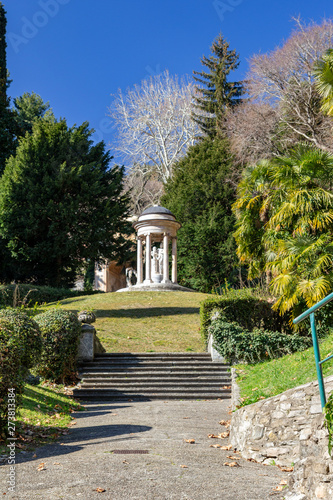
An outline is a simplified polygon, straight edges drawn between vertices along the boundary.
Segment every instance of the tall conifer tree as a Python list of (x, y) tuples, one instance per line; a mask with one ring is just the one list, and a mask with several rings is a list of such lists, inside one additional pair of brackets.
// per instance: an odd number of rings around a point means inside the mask
[(15, 150), (15, 146), (14, 125), (13, 116), (9, 107), (9, 98), (7, 95), (7, 91), (10, 82), (8, 78), (8, 74), (6, 62), (6, 50), (7, 46), (6, 39), (6, 27), (7, 23), (6, 16), (6, 12), (1, 1), (0, 4), (0, 176), (5, 168), (5, 161)]
[(193, 119), (200, 127), (204, 134), (213, 137), (217, 135), (223, 135), (225, 119), (225, 111), (227, 107), (232, 107), (238, 104), (243, 93), (242, 82), (228, 82), (228, 75), (234, 70), (239, 66), (239, 57), (235, 50), (229, 50), (229, 44), (220, 33), (212, 45), (210, 57), (203, 56), (201, 63), (209, 70), (200, 72), (194, 71), (194, 80), (201, 85), (196, 86), (197, 95), (193, 96), (195, 103), (194, 105), (197, 111), (193, 113)]

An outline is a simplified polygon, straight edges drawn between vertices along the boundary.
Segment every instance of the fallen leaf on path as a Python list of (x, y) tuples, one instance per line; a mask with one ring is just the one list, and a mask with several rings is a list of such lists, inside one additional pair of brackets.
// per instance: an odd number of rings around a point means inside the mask
[(232, 445), (228, 445), (226, 446), (221, 446), (221, 450), (225, 450), (228, 451), (232, 449)]
[(273, 490), (274, 491), (283, 491), (284, 487), (285, 486), (280, 485), (276, 486)]
[(233, 456), (227, 456), (228, 459), (235, 460), (237, 460), (241, 457)]
[(252, 458), (248, 458), (247, 461), (252, 462), (258, 463), (257, 462), (256, 460)]
[(231, 420), (225, 421), (227, 420), (222, 420), (218, 423), (223, 426), (228, 427), (230, 426)]
[(285, 480), (281, 480), (279, 484), (282, 485), (287, 485), (287, 481)]
[(43, 463), (40, 463), (38, 467), (37, 466), (37, 471), (39, 471), (46, 470), (46, 466), (45, 465), (47, 464)]
[(214, 434), (208, 434), (208, 438), (218, 438), (218, 436)]
[(93, 491), (95, 491), (99, 493), (105, 492), (106, 490), (102, 488), (97, 488)]
[(193, 439), (185, 439), (184, 441), (187, 443), (191, 444), (195, 444), (195, 440)]
[(183, 417), (183, 419), (189, 419), (191, 417)]
[(54, 462), (53, 465), (62, 465), (58, 462)]
[(229, 437), (230, 433), (228, 430), (227, 432), (225, 432), (218, 434), (218, 436), (220, 439), (224, 439), (228, 437)]
[(231, 388), (230, 384), (229, 386), (223, 386), (222, 390), (223, 389), (225, 389), (230, 390)]
[(35, 454), (34, 453), (33, 458), (36, 458), (38, 456)]
[(283, 467), (278, 465), (278, 467), (281, 471), (288, 472), (293, 472), (294, 468), (292, 467)]
[(112, 416), (116, 416), (119, 414), (115, 413), (111, 413), (108, 415)]
[(213, 444), (215, 445), (210, 445), (210, 447), (217, 448), (222, 448), (222, 445), (218, 444)]
[(229, 463), (227, 462), (223, 464), (224, 466), (235, 467), (240, 467), (240, 465), (236, 462), (231, 462)]
[(181, 468), (188, 468), (188, 466), (184, 465), (180, 465)]

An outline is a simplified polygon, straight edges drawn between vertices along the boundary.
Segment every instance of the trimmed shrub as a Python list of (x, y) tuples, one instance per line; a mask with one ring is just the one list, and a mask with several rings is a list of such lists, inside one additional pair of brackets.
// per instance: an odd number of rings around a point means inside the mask
[(0, 312), (0, 317), (9, 322), (19, 340), (22, 351), (22, 364), (25, 368), (30, 369), (36, 365), (40, 357), (42, 350), (42, 340), (40, 330), (38, 324), (26, 314), (26, 313), (19, 309), (2, 309)]
[(8, 402), (9, 389), (14, 391), (16, 409), (20, 403), (24, 385), (24, 371), (22, 368), (22, 360), (26, 354), (23, 345), (15, 327), (11, 322), (1, 317), (0, 320), (0, 436), (4, 437), (8, 431), (8, 412), (12, 412)]
[(298, 351), (301, 351), (311, 346), (311, 339), (297, 334), (293, 334), (287, 335), (280, 332), (255, 328), (251, 331), (245, 329), (236, 322), (228, 322), (221, 319), (214, 320), (208, 330), (213, 336), (215, 349), (229, 362), (243, 362), (254, 363), (269, 359), (275, 358)]
[(276, 312), (272, 310), (272, 305), (266, 300), (258, 297), (252, 289), (245, 289), (235, 290), (231, 289), (222, 296), (212, 296), (202, 302), (200, 308), (201, 332), (204, 340), (207, 342), (208, 336), (208, 328), (214, 315), (223, 318), (229, 322), (237, 322), (243, 329), (252, 330), (255, 328), (260, 328), (287, 333), (293, 333), (286, 318), (281, 316)]
[(76, 360), (81, 330), (81, 324), (78, 319), (76, 314), (59, 309), (51, 309), (41, 314), (36, 315), (34, 319), (38, 324), (41, 331), (43, 343), (43, 351), (39, 362), (37, 366), (37, 371), (43, 377), (58, 382), (64, 383), (74, 378), (76, 369)]
[(0, 304), (4, 306), (28, 306), (36, 304), (42, 304), (52, 302), (56, 302), (64, 299), (73, 297), (103, 293), (99, 291), (80, 291), (63, 288), (55, 288), (47, 286), (35, 286), (31, 284), (22, 284), (18, 285), (13, 284), (7, 285), (0, 286)]

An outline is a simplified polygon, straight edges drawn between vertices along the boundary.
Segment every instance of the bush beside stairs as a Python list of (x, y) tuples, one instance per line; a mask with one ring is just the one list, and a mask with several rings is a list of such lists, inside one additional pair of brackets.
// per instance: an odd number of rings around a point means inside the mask
[(79, 374), (81, 381), (78, 387), (73, 392), (73, 396), (82, 400), (102, 400), (106, 401), (119, 400), (130, 400), (205, 399), (223, 399), (230, 398), (231, 392), (231, 382), (229, 366), (219, 362), (212, 362), (210, 354), (205, 353), (105, 353), (96, 355), (94, 361), (83, 364), (80, 368)]

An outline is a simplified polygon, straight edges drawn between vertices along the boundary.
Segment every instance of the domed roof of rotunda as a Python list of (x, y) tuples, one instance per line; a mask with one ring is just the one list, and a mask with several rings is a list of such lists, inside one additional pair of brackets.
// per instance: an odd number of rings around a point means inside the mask
[(166, 208), (161, 206), (155, 205), (144, 210), (140, 216), (141, 218), (141, 216), (151, 214), (149, 215), (158, 214), (166, 214), (171, 215), (174, 217), (175, 217), (173, 213), (172, 215), (172, 212)]

